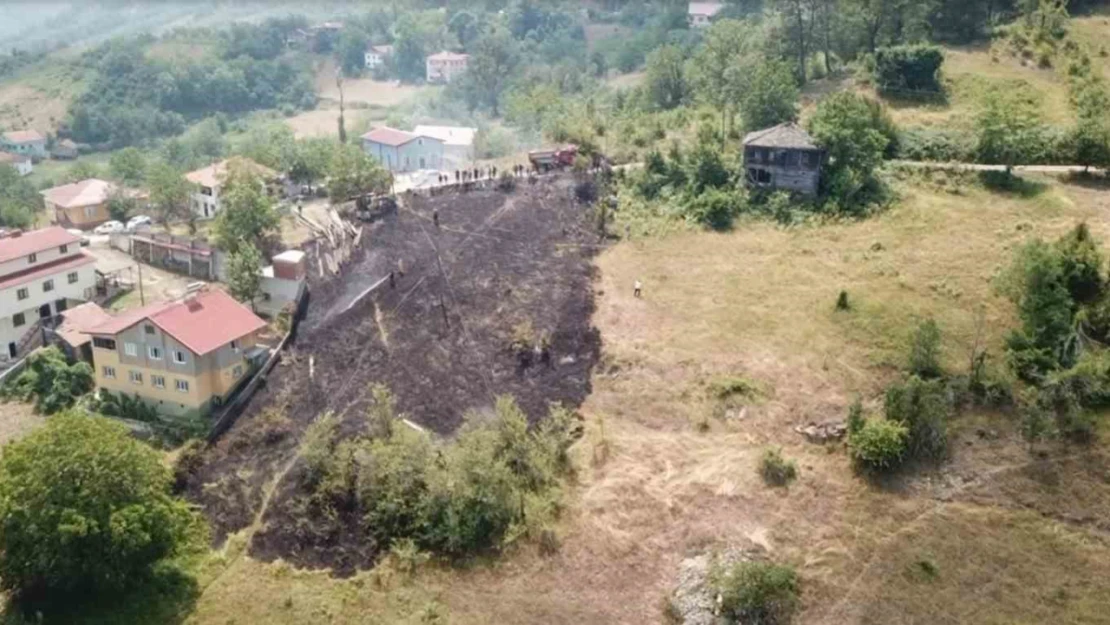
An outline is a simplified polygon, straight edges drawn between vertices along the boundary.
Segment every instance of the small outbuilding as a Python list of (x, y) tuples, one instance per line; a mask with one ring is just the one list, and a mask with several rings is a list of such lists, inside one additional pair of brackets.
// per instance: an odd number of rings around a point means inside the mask
[(747, 181), (750, 186), (778, 189), (814, 196), (818, 191), (822, 166), (825, 159), (825, 153), (815, 142), (812, 137), (796, 124), (788, 123), (747, 134), (744, 139), (744, 159)]

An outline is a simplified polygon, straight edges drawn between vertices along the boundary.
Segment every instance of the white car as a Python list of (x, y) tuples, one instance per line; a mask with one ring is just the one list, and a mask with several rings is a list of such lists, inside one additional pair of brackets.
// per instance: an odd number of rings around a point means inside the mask
[(82, 231), (78, 229), (67, 229), (67, 233), (80, 238), (80, 246), (84, 247), (89, 245), (90, 241), (87, 235)]
[(126, 228), (124, 224), (118, 221), (113, 220), (104, 223), (98, 226), (94, 229), (94, 234), (103, 235), (123, 232)]
[(148, 216), (142, 215), (138, 215), (129, 219), (126, 225), (126, 230), (130, 231), (134, 231), (138, 226), (149, 225), (152, 223), (152, 219)]

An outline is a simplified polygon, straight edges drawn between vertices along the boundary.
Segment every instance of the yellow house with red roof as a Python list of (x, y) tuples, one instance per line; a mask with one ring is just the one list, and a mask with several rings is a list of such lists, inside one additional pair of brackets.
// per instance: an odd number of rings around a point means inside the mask
[(251, 371), (251, 357), (258, 352), (257, 337), (266, 324), (249, 309), (220, 289), (207, 288), (175, 301), (158, 303), (121, 314), (100, 325), (83, 330), (92, 338), (92, 355), (98, 389), (137, 396), (164, 414), (174, 416), (207, 415), (214, 406), (222, 404)]

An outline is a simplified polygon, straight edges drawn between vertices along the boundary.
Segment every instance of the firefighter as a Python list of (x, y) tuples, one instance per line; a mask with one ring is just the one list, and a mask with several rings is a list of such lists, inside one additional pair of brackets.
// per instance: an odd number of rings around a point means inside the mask
[(438, 210), (433, 210), (433, 222), (436, 228), (439, 228), (439, 217)]

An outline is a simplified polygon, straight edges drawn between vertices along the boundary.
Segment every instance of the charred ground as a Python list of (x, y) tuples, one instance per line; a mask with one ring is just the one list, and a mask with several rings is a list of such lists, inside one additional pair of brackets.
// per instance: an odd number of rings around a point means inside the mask
[[(598, 249), (591, 208), (575, 202), (573, 180), (564, 179), (523, 186), (513, 193), (482, 191), (406, 200), (397, 213), (367, 227), (359, 250), (337, 278), (314, 285), (311, 305), (295, 345), (235, 427), (208, 453), (204, 466), (189, 480), (189, 494), (205, 508), (219, 540), (251, 524), (265, 506), (262, 524), (251, 544), (251, 554), (267, 561), (278, 557), (305, 566), (328, 566), (344, 572), (371, 563), (377, 549), (364, 538), (357, 511), (341, 511), (339, 518), (319, 518), (306, 508), (295, 460), (301, 434), (318, 415), (330, 410), (341, 417), (345, 434), (362, 432), (372, 383), (387, 384), (407, 418), (441, 435), (451, 435), (469, 410), (490, 410), (497, 395), (512, 394), (534, 422), (546, 414), (551, 401), (577, 408), (590, 392), (590, 373), (600, 353), (600, 337), (591, 320), (594, 309), (592, 257)], [(512, 345), (522, 334), (549, 345), (546, 358), (525, 359)], [(385, 282), (367, 296), (362, 294), (384, 278)], [(271, 495), (266, 492), (277, 476), (282, 476)], [(389, 287), (389, 272), (394, 272), (395, 286)]]

